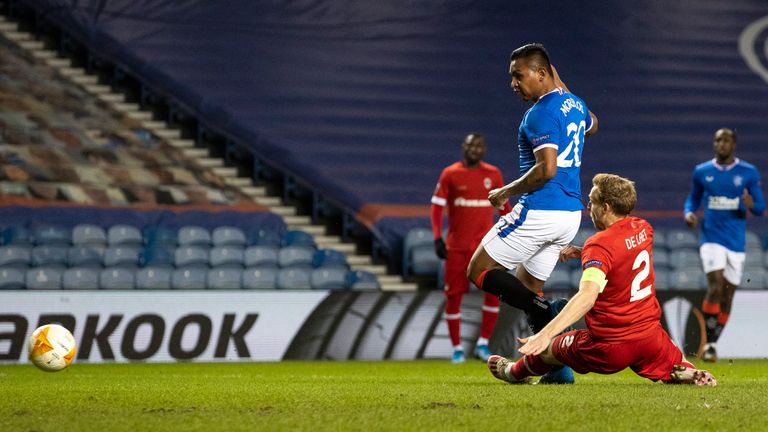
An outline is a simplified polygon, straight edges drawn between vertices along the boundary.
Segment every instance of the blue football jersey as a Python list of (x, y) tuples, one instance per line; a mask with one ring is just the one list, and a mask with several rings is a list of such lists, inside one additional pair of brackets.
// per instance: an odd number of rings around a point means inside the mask
[(585, 102), (575, 95), (558, 88), (540, 98), (525, 114), (520, 125), (518, 136), (520, 174), (523, 175), (535, 165), (534, 152), (538, 149), (548, 147), (557, 148), (557, 174), (539, 189), (523, 194), (518, 201), (529, 209), (574, 211), (583, 209), (580, 181), (580, 170), (585, 134), (592, 126), (592, 120)]
[(697, 165), (693, 172), (692, 188), (683, 208), (685, 213), (697, 211), (700, 205), (704, 204), (704, 216), (701, 225), (701, 243), (717, 243), (732, 251), (741, 252), (745, 251), (746, 214), (747, 210), (742, 199), (745, 188), (752, 197), (754, 205), (750, 212), (756, 215), (761, 215), (765, 209), (765, 203), (760, 182), (760, 174), (754, 166), (737, 158), (732, 164), (725, 166), (718, 165), (714, 159)]

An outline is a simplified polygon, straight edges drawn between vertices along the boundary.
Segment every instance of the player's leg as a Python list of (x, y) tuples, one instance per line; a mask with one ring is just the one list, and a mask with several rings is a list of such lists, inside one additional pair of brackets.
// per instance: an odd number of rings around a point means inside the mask
[(474, 352), (475, 356), (483, 361), (487, 361), (491, 354), (489, 346), (489, 340), (492, 334), (498, 319), (500, 300), (495, 296), (488, 293), (484, 293), (482, 309), (482, 318), (480, 330), (480, 336), (477, 341)]
[(461, 323), (461, 303), (464, 295), (468, 290), (468, 281), (465, 275), (466, 261), (464, 257), (465, 253), (461, 251), (448, 250), (445, 265), (445, 281), (444, 292), (446, 297), (445, 308), (445, 317), (453, 350), (451, 361), (454, 363), (463, 363), (465, 360), (464, 350), (461, 341), (460, 327)]
[(653, 380), (673, 384), (690, 384), (716, 386), (716, 380), (712, 374), (705, 370), (698, 369), (691, 363), (687, 361), (681, 351), (675, 344), (665, 330), (659, 325), (655, 333), (638, 341), (626, 345), (625, 350), (636, 358), (630, 367), (636, 373), (641, 376)]
[(723, 278), (724, 282), (720, 297), (720, 311), (717, 317), (717, 324), (715, 332), (715, 343), (718, 340), (729, 319), (735, 292), (741, 281), (745, 256), (744, 252), (736, 252), (728, 250), (726, 254), (726, 264), (723, 273)]
[(726, 287), (726, 281), (724, 277), (724, 272), (727, 260), (727, 251), (722, 245), (711, 243), (703, 243), (700, 248), (700, 254), (704, 271), (707, 276), (708, 289), (702, 304), (702, 310), (704, 317), (706, 332), (706, 342), (699, 355), (704, 361), (713, 362), (717, 360), (716, 344), (723, 327), (719, 323), (721, 311), (721, 301), (725, 293)]

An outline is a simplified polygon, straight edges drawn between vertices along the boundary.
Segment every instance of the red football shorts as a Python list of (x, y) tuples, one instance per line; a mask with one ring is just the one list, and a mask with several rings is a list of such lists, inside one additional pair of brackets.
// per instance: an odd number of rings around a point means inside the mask
[(474, 251), (468, 250), (448, 250), (445, 265), (445, 287), (444, 285), (445, 294), (449, 296), (462, 295), (469, 291), (469, 281), (467, 277), (467, 268), (471, 259), (472, 255)]
[(582, 374), (590, 372), (605, 374), (611, 374), (616, 373), (628, 367), (640, 376), (653, 380), (668, 380), (674, 365), (680, 363), (683, 359), (682, 353), (659, 323), (657, 330), (651, 333), (648, 337), (638, 340), (627, 342), (603, 342), (593, 339), (588, 330), (578, 330), (567, 332), (556, 337), (552, 346), (552, 352), (555, 358), (575, 371)]

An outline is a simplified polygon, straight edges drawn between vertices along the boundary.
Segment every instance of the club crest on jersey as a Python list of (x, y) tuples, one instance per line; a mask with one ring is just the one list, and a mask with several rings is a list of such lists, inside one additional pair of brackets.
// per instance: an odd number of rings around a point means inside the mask
[(733, 181), (734, 185), (738, 187), (742, 185), (743, 181), (743, 177), (738, 175), (736, 176), (734, 176)]
[(584, 263), (583, 269), (586, 269), (592, 267), (602, 267), (603, 265), (604, 264), (600, 261), (596, 260), (591, 260)]
[(712, 182), (714, 180), (714, 176), (706, 176), (705, 179), (708, 182)]
[(485, 177), (483, 181), (484, 186), (487, 190), (491, 188), (492, 182), (490, 178), (486, 177)]

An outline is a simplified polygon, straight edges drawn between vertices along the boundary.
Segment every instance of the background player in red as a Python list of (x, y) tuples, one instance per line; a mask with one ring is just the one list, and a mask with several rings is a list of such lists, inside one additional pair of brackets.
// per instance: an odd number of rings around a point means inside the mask
[[(464, 362), (465, 358), (460, 336), (460, 324), (461, 318), (460, 307), (463, 295), (469, 291), (469, 282), (466, 275), (466, 270), (472, 255), (483, 236), (494, 224), (494, 209), (487, 198), (489, 190), (504, 186), (502, 175), (498, 168), (482, 161), (486, 151), (485, 139), (481, 133), (470, 133), (462, 144), (463, 160), (450, 165), (443, 170), (431, 201), (431, 219), (437, 256), (446, 260), (444, 292), (446, 296), (445, 315), (450, 337), (454, 348), (452, 359), (454, 363)], [(491, 354), (487, 344), (498, 318), (499, 306), (499, 298), (485, 292), (482, 310), (482, 319), (480, 335), (474, 350), (475, 355), (485, 361)], [(448, 222), (447, 242), (442, 239), (443, 208), (447, 208)], [(508, 203), (501, 208), (501, 214), (506, 214), (511, 209)]]
[[(589, 195), (589, 209), (592, 220), (599, 232), (587, 240), (582, 249), (570, 245), (561, 251), (561, 260), (580, 257), (584, 271), (578, 293), (571, 299), (563, 310), (538, 333), (528, 338), (521, 339), (523, 358), (514, 363), (500, 356), (491, 356), (487, 363), (494, 377), (510, 382), (525, 382), (529, 376), (542, 375), (554, 367), (566, 364), (579, 373), (613, 374), (629, 367), (641, 377), (671, 383), (690, 383), (700, 385), (716, 385), (716, 380), (709, 372), (697, 369), (687, 361), (660, 324), (661, 309), (655, 295), (652, 255), (653, 229), (647, 221), (629, 215), (636, 202), (636, 193), (633, 182), (613, 174), (597, 174), (593, 179), (593, 187)], [(587, 329), (560, 333), (584, 315)]]

